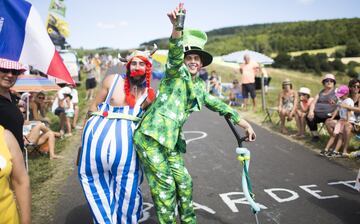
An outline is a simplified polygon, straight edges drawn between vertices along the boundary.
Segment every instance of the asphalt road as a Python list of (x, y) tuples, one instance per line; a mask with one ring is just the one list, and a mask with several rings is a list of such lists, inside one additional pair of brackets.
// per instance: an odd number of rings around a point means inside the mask
[[(244, 144), (251, 152), (250, 175), (256, 200), (260, 204), (262, 209), (258, 215), (259, 223), (307, 223), (324, 223), (328, 224), (343, 223), (359, 223), (360, 217), (360, 193), (352, 188), (357, 174), (352, 170), (339, 165), (333, 161), (319, 156), (314, 152), (258, 126), (254, 125), (257, 136), (257, 142)], [(206, 109), (199, 113), (193, 113), (184, 128), (186, 138), (188, 142), (188, 148), (185, 158), (188, 169), (193, 178), (194, 186), (194, 199), (198, 223), (255, 223), (254, 217), (244, 199), (241, 187), (241, 167), (235, 155), (236, 141), (230, 129), (223, 118)], [(56, 207), (55, 222), (59, 224), (91, 223), (91, 217), (77, 179), (76, 172), (67, 181), (62, 189), (62, 195)], [(157, 223), (155, 217), (154, 210), (146, 181), (142, 185), (144, 196), (144, 224)]]

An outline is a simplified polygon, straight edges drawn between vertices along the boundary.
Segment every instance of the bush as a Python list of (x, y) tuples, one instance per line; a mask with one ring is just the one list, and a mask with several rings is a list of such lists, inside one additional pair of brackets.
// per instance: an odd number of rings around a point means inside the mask
[(354, 39), (349, 40), (346, 45), (346, 49), (345, 53), (346, 57), (353, 57), (360, 56), (360, 44), (358, 40), (354, 38)]
[(337, 72), (335, 75), (336, 77), (345, 76), (345, 72)]
[(291, 56), (289, 55), (285, 52), (281, 52), (274, 58), (274, 62), (272, 66), (276, 68), (285, 68), (289, 67), (289, 66), (291, 62)]
[(345, 57), (345, 49), (338, 49), (340, 50), (336, 50), (333, 56), (333, 57), (337, 58), (341, 58)]
[(336, 58), (332, 63), (331, 61), (332, 67), (333, 65), (334, 70), (342, 72), (344, 72), (346, 68), (345, 64), (343, 64), (341, 60), (338, 58)]
[(322, 61), (320, 64), (320, 68), (322, 71), (329, 72), (333, 70), (333, 68), (332, 64), (327, 61)]
[(347, 75), (352, 78), (358, 78), (358, 73), (354, 70), (356, 69), (352, 68), (348, 70)]
[(304, 61), (302, 56), (296, 56), (292, 58), (289, 68), (296, 70), (305, 71), (307, 71), (307, 67)]
[(360, 63), (359, 63), (355, 61), (350, 61), (347, 65), (349, 69), (354, 68), (360, 65)]

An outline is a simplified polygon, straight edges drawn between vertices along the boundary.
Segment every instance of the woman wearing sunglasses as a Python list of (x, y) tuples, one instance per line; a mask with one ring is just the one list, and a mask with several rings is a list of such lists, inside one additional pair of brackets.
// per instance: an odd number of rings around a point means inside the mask
[(39, 121), (43, 122), (48, 125), (50, 124), (50, 119), (46, 117), (46, 97), (44, 93), (42, 92), (38, 92), (40, 93), (37, 93), (30, 103), (30, 108), (29, 119), (32, 120)]
[(356, 79), (351, 79), (348, 84), (349, 90), (349, 98), (353, 99), (354, 104), (354, 108), (344, 103), (341, 104), (340, 107), (354, 112), (355, 118), (355, 122), (351, 123), (347, 123), (345, 126), (343, 134), (343, 151), (346, 156), (348, 151), (347, 149), (353, 132), (354, 133), (355, 133), (357, 137), (360, 136), (360, 84), (360, 80)]
[[(307, 123), (311, 132), (312, 136), (312, 142), (318, 142), (320, 139), (317, 129), (317, 123), (324, 123), (328, 119), (330, 114), (336, 109), (337, 98), (335, 95), (335, 88), (336, 80), (334, 74), (326, 74), (322, 80), (323, 88), (315, 97), (313, 102), (310, 106), (309, 112), (307, 116)], [(332, 132), (331, 128), (326, 124), (327, 131), (331, 134)]]
[(0, 124), (7, 130), (11, 131), (16, 138), (19, 144), (21, 149), (24, 147), (22, 130), (24, 121), (21, 113), (17, 106), (17, 101), (15, 96), (10, 92), (10, 88), (14, 86), (18, 76), (26, 71), (26, 67), (19, 63), (15, 61), (11, 61), (6, 59), (0, 58)]

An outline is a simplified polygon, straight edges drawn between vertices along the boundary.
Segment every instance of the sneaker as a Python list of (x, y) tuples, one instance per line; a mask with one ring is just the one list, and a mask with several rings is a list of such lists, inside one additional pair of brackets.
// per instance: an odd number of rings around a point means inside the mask
[(325, 156), (328, 157), (332, 157), (333, 156), (335, 152), (331, 150), (326, 152), (325, 151)]
[(325, 156), (326, 155), (328, 151), (324, 150), (321, 150), (320, 153), (321, 156)]
[(318, 136), (313, 136), (311, 140), (313, 142), (318, 142), (320, 139), (320, 137)]
[(332, 151), (331, 157), (339, 158), (342, 157), (342, 153), (334, 151), (333, 153)]

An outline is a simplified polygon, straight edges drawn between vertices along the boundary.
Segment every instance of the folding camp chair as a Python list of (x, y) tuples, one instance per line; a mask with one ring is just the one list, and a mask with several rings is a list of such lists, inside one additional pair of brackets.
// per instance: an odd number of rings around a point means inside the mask
[[(274, 113), (279, 115), (278, 108), (276, 107), (268, 107), (270, 108), (266, 108), (265, 111), (265, 117), (263, 121), (261, 122), (263, 123), (269, 121), (271, 124), (272, 122), (273, 124), (272, 117)], [(280, 124), (279, 123), (279, 121), (278, 121), (276, 125)]]
[(24, 137), (29, 143), (24, 145), (24, 150), (25, 156), (24, 154), (25, 160), (25, 165), (28, 172), (29, 170), (29, 164), (28, 160), (29, 154), (38, 153), (38, 154), (42, 154), (40, 150), (40, 147), (42, 146), (32, 143), (24, 136)]

